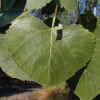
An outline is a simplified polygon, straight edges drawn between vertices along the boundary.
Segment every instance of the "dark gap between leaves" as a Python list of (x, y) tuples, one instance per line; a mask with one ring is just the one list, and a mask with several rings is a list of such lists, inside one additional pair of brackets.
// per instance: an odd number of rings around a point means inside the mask
[[(43, 22), (50, 27), (52, 27), (52, 23), (53, 19), (54, 18), (50, 17), (45, 20)], [(58, 26), (58, 25), (60, 22), (56, 17), (55, 24), (54, 26)]]
[(0, 27), (0, 34), (5, 34), (6, 32), (9, 28), (11, 24), (9, 24), (3, 27)]
[(27, 0), (16, 0), (16, 1), (13, 7), (11, 8), (15, 8), (19, 10), (24, 10), (26, 3)]
[(100, 94), (98, 94), (95, 98), (91, 99), (94, 100), (100, 100)]
[(77, 24), (81, 24), (84, 28), (89, 30), (90, 32), (94, 32), (96, 28), (97, 23), (97, 19), (90, 11), (86, 11), (84, 14), (80, 15), (79, 16), (77, 23)]
[(92, 58), (84, 65), (86, 66), (84, 66), (71, 77), (67, 80), (66, 79), (66, 83), (68, 83), (68, 84), (71, 89), (71, 91), (73, 91), (74, 92), (78, 84), (80, 79), (84, 72), (87, 68), (92, 59)]
[[(48, 16), (53, 14), (55, 10), (56, 6), (57, 5), (56, 0), (50, 0), (52, 1), (48, 3), (43, 7), (41, 9), (41, 14), (43, 15), (47, 15)], [(59, 4), (58, 11), (57, 13), (62, 12), (66, 9), (60, 7), (60, 6)]]
[(57, 1), (53, 0), (51, 2), (47, 4), (43, 7), (41, 9), (41, 14), (52, 15), (50, 14), (54, 13), (56, 6), (56, 2)]
[(63, 36), (63, 30), (61, 29), (62, 30), (57, 30), (57, 35), (56, 40), (62, 40)]
[(71, 92), (69, 94), (69, 100), (80, 100), (80, 97), (75, 94), (74, 92), (77, 86), (82, 75), (87, 68), (92, 59), (92, 58), (84, 65), (86, 66), (84, 66), (71, 77), (67, 80), (66, 81), (66, 82), (69, 86), (71, 90)]
[(68, 99), (69, 100), (80, 100), (80, 99), (75, 93), (71, 91), (69, 94)]
[(12, 96), (12, 95), (21, 93), (34, 91), (35, 88), (41, 88), (43, 87), (39, 84), (33, 81), (29, 81), (27, 80), (23, 81), (15, 78), (12, 78), (5, 73), (4, 73), (2, 69), (0, 67), (0, 97), (5, 97)]

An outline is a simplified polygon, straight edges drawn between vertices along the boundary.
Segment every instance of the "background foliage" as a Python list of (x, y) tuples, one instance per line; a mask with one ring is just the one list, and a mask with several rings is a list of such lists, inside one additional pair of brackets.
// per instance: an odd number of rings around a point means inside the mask
[[(100, 59), (99, 55), (100, 49), (99, 51), (100, 38), (99, 40), (100, 34), (99, 36), (100, 28), (100, 20), (98, 17), (97, 25), (95, 30), (93, 33), (84, 28), (80, 25), (74, 24), (76, 25), (68, 25), (64, 27), (63, 32), (63, 36), (62, 40), (56, 40), (57, 32), (57, 31), (53, 26), (53, 32), (51, 32), (51, 28), (49, 27), (45, 24), (39, 19), (33, 16), (29, 15), (29, 13), (28, 12), (24, 12), (21, 16), (17, 17), (12, 23), (12, 24), (6, 33), (8, 34), (0, 34), (0, 65), (4, 71), (10, 75), (10, 76), (18, 78), (24, 80), (22, 79), (29, 80), (33, 80), (42, 84), (46, 87), (59, 84), (68, 79), (76, 72), (79, 70), (89, 62), (87, 66), (80, 79), (75, 91), (80, 98), (80, 100), (90, 100), (100, 93), (99, 76), (99, 64), (100, 66), (99, 57)], [(26, 4), (26, 9), (30, 10), (36, 8), (40, 8), (50, 2), (50, 0), (28, 0)], [(60, 4), (70, 11), (77, 8), (77, 2), (72, 0), (59, 0)], [(52, 51), (50, 54), (50, 50)], [(90, 63), (89, 61), (91, 59)], [(51, 44), (52, 41), (52, 46)]]

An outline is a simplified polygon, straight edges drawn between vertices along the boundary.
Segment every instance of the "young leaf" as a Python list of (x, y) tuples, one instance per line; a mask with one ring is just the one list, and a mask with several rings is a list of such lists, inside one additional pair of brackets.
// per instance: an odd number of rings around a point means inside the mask
[[(66, 78), (68, 79), (75, 72), (83, 66), (89, 59), (91, 57), (94, 50), (94, 35), (89, 32), (79, 25), (74, 25), (65, 27), (65, 29), (63, 31), (63, 35), (62, 40), (56, 40), (56, 30), (53, 31), (52, 46), (52, 51), (50, 55), (50, 52), (51, 34), (51, 29), (42, 22), (42, 21), (35, 17), (31, 16), (27, 13), (24, 13), (24, 14), (17, 18), (12, 24), (12, 25), (8, 31), (7, 36), (6, 42), (9, 56), (5, 57), (4, 55), (4, 62), (1, 62), (0, 60), (0, 63), (2, 67), (5, 71), (6, 72), (14, 77), (11, 72), (15, 73), (16, 77), (23, 79), (25, 79), (25, 77), (23, 78), (16, 75), (19, 73), (22, 71), (28, 77), (32, 80), (39, 82), (45, 86), (45, 87), (53, 85), (56, 85), (63, 82)], [(2, 56), (4, 54), (5, 56), (5, 52), (2, 52)], [(9, 65), (6, 64), (8, 63), (5, 63), (9, 61)], [(19, 69), (21, 71), (19, 72), (18, 71)], [(16, 68), (17, 71), (15, 71)], [(13, 72), (14, 69), (15, 72)]]

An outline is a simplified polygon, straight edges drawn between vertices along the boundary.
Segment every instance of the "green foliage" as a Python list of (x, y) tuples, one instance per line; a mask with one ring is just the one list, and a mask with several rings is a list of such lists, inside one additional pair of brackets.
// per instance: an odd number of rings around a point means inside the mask
[[(51, 33), (51, 29), (40, 20), (38, 18), (31, 16), (26, 12), (27, 13), (24, 13), (19, 17), (14, 20), (9, 30), (8, 30), (6, 35), (0, 34), (0, 65), (6, 73), (8, 73), (10, 76), (18, 78), (24, 80), (22, 79), (29, 80), (33, 80), (42, 84), (46, 87), (60, 84), (61, 83), (70, 77), (87, 63), (92, 56), (92, 59), (87, 68), (84, 72), (80, 80), (77, 89), (76, 87), (76, 92), (77, 94), (80, 98), (80, 100), (90, 100), (98, 94), (100, 93), (99, 76), (100, 58), (99, 54), (100, 52), (100, 19), (98, 19), (98, 23), (95, 30), (94, 34), (90, 32), (81, 26), (79, 25), (65, 26), (63, 30), (63, 36), (62, 40), (56, 40), (57, 34), (57, 30), (53, 27), (52, 31)], [(27, 3), (26, 8), (29, 9), (40, 8), (42, 7), (51, 1), (52, 0), (27, 0)], [(71, 10), (76, 9), (76, 0), (60, 0), (60, 4), (66, 8), (66, 9)], [(8, 15), (6, 15), (8, 20), (12, 20), (12, 17), (8, 17)], [(13, 15), (16, 17), (16, 14)], [(52, 38), (51, 40), (51, 36), (52, 34)], [(95, 38), (96, 36), (96, 40), (95, 42)], [(87, 21), (88, 23), (88, 21), (89, 17)], [(52, 42), (52, 47), (51, 45)]]
[(90, 100), (100, 93), (100, 83), (99, 85), (100, 81), (100, 54), (99, 56), (100, 52), (100, 19), (98, 19), (97, 27), (94, 33), (96, 36), (96, 40), (95, 51), (93, 55), (93, 58), (86, 70), (82, 76), (78, 85), (76, 92), (81, 98), (81, 100)]
[(97, 18), (90, 12), (92, 11), (86, 11), (84, 14), (80, 15), (78, 19), (78, 23), (80, 24), (85, 28), (89, 30), (90, 32), (94, 32), (96, 27), (97, 22)]
[[(27, 0), (27, 3), (26, 8), (28, 9), (32, 9), (37, 8), (35, 9), (43, 7), (44, 6), (51, 1), (53, 0), (41, 0), (43, 1), (39, 0)], [(57, 3), (58, 5), (60, 3), (62, 7), (64, 7), (69, 10), (72, 10), (77, 8), (77, 0), (55, 0)]]
[(26, 9), (36, 9), (40, 8), (44, 6), (52, 0), (27, 0)]
[[(19, 74), (20, 74), (21, 71), (26, 74), (26, 76), (33, 80), (34, 80), (41, 83), (42, 85), (43, 83), (45, 87), (53, 85), (56, 85), (63, 82), (65, 79), (70, 77), (75, 72), (83, 66), (89, 59), (92, 55), (94, 48), (94, 36), (89, 32), (85, 30), (80, 26), (76, 25), (68, 26), (63, 30), (63, 39), (61, 40), (56, 41), (56, 32), (53, 32), (53, 42), (52, 51), (50, 55), (50, 37), (51, 29), (48, 27), (38, 19), (29, 15), (30, 14), (25, 13), (19, 17), (13, 22), (11, 27), (10, 28), (7, 33), (7, 37), (6, 42), (8, 50), (8, 59), (6, 58), (5, 62), (0, 62), (2, 65), (4, 70), (8, 73), (13, 76), (11, 72), (17, 68), (17, 70), (20, 70), (20, 72), (16, 71), (15, 71), (14, 75), (15, 74), (17, 78), (26, 79), (26, 77), (22, 78), (22, 76), (20, 77), (16, 75)], [(9, 65), (6, 65), (9, 59), (11, 59), (11, 63), (9, 60), (10, 66), (11, 67), (5, 67)], [(15, 64), (11, 64), (12, 61)], [(1, 54), (5, 54), (5, 51), (4, 53)]]
[(61, 6), (64, 6), (66, 9), (71, 10), (78, 8), (77, 7), (77, 0), (60, 0)]

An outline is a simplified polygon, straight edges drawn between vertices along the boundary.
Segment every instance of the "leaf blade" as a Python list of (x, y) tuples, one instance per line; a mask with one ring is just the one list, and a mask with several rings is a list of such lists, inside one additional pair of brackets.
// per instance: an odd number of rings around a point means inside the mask
[[(94, 36), (89, 32), (85, 30), (80, 26), (75, 25), (69, 26), (66, 27), (63, 31), (63, 39), (61, 40), (56, 41), (56, 34), (54, 31), (53, 38), (52, 57), (50, 65), (48, 62), (50, 49), (50, 35), (51, 29), (38, 19), (29, 15), (28, 14), (27, 12), (16, 19), (12, 24), (12, 25), (8, 31), (6, 42), (8, 50), (8, 53), (12, 59), (17, 65), (18, 68), (29, 76), (31, 80), (33, 80), (42, 84), (46, 87), (54, 85), (56, 85), (62, 82), (67, 78), (67, 79), (72, 76), (73, 72), (74, 73), (84, 65), (88, 60), (91, 56), (94, 50)], [(9, 69), (10, 71), (10, 69), (15, 66), (11, 66)], [(3, 67), (4, 70), (7, 71), (7, 69), (5, 70), (6, 67)], [(88, 51), (88, 53), (84, 53), (87, 51)], [(21, 79), (23, 78), (21, 77), (20, 77)], [(24, 76), (23, 80), (25, 78)]]

